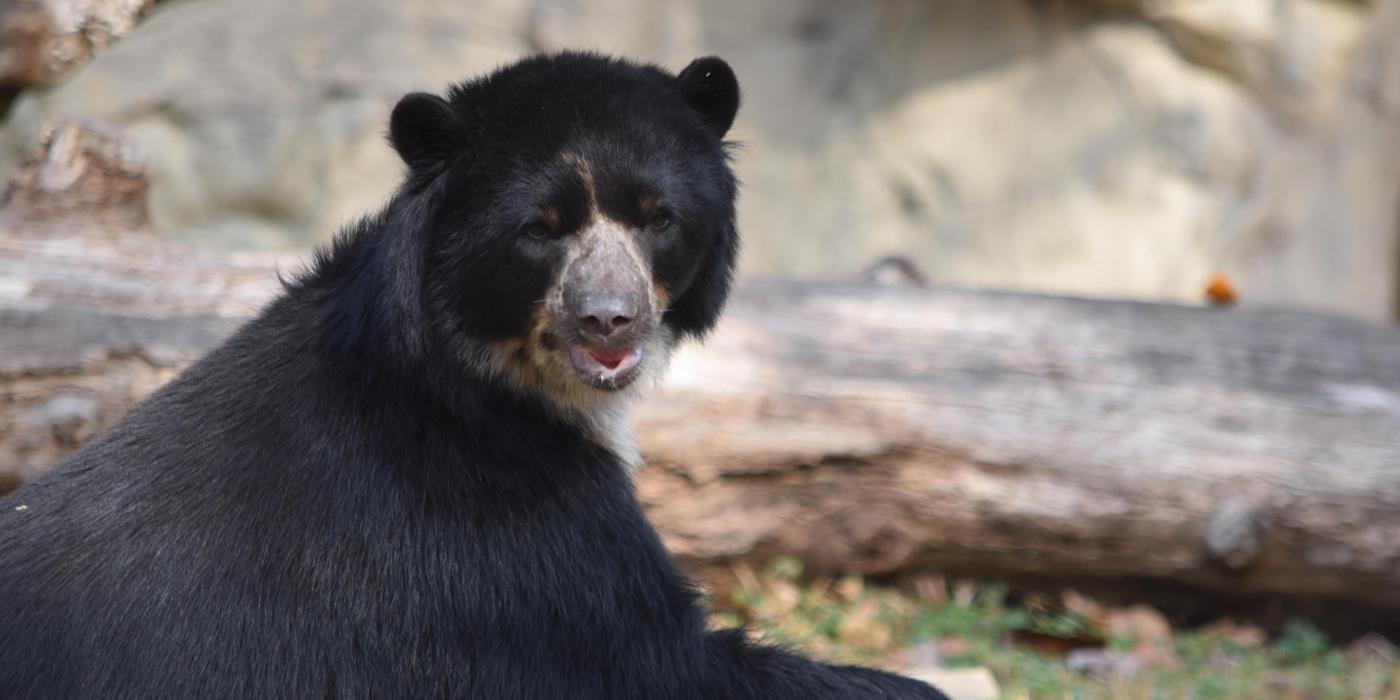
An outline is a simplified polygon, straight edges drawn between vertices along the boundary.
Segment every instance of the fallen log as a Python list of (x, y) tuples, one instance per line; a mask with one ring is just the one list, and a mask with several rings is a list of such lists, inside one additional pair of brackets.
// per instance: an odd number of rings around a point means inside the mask
[[(705, 345), (682, 348), (661, 388), (636, 411), (647, 468), (639, 475), (639, 493), (670, 547), (686, 564), (698, 567), (793, 554), (821, 569), (879, 574), (917, 570), (1090, 579), (1147, 578), (1226, 591), (1334, 597), (1400, 610), (1400, 329), (1306, 312), (1206, 308), (966, 290), (784, 281), (749, 281), (737, 291), (723, 323)], [(191, 254), (151, 240), (88, 246), (64, 238), (0, 237), (0, 468), (14, 479), (30, 478), (227, 334), (277, 287), (270, 262)]]
[(663, 390), (639, 410), (638, 423), (650, 468), (639, 487), (650, 513), (678, 555), (695, 563), (794, 554), (819, 568), (879, 573), (916, 569), (1083, 579), (1159, 579), (1224, 591), (1335, 597), (1400, 608), (1400, 329), (1311, 313), (1204, 308), (964, 290), (889, 289), (849, 284), (753, 282), (743, 288), (711, 342), (679, 353)]

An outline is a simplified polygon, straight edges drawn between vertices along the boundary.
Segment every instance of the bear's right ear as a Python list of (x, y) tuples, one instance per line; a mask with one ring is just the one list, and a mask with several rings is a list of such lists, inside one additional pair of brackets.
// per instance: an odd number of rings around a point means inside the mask
[(389, 133), (391, 144), (413, 171), (418, 172), (444, 163), (463, 145), (466, 129), (462, 118), (449, 102), (435, 95), (420, 92), (409, 94), (402, 98), (395, 107), (390, 118)]

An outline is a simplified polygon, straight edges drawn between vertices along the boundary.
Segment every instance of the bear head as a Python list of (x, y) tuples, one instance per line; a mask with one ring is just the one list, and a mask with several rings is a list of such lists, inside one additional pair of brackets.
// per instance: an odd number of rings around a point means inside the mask
[(421, 266), (424, 312), (437, 342), (452, 348), (470, 365), (583, 410), (600, 396), (621, 392), (645, 375), (657, 375), (677, 338), (702, 335), (713, 326), (730, 287), (738, 243), (735, 220), (736, 183), (724, 138), (737, 112), (740, 90), (727, 63), (713, 56), (695, 60), (677, 76), (655, 67), (584, 53), (532, 57), (451, 89), (445, 97), (424, 93), (407, 94), (392, 111), (389, 137), (410, 170), (398, 199), (410, 201), (426, 238)]

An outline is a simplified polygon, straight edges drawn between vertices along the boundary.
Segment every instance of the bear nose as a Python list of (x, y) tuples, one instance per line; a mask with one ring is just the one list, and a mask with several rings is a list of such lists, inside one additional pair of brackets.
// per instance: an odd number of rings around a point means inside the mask
[(586, 335), (598, 339), (606, 339), (616, 333), (621, 333), (631, 326), (637, 315), (637, 302), (634, 295), (618, 292), (603, 292), (584, 295), (577, 310), (577, 320), (580, 330)]

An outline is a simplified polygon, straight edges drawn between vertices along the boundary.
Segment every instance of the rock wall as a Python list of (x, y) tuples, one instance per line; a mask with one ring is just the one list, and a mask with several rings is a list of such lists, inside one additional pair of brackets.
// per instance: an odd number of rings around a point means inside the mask
[(4, 112), (15, 95), (25, 88), (54, 84), (128, 32), (155, 0), (8, 0), (0, 5), (0, 115)]
[(908, 255), (935, 281), (1098, 295), (1197, 300), (1213, 270), (1230, 275), (1246, 303), (1298, 304), (1377, 318), (1395, 314), (1400, 262), (1400, 0), (868, 0), (487, 0), (470, 3), (394, 0), (341, 3), (324, 0), (179, 0), (160, 3), (141, 27), (57, 88), (21, 97), (0, 137), (0, 174), (14, 167), (51, 122), (94, 117), (121, 126), (143, 150), (151, 179), (151, 216), (168, 235), (260, 248), (301, 248), (384, 199), (402, 170), (382, 137), (388, 110), (403, 91), (441, 87), (531, 51), (592, 47), (680, 67), (698, 54), (717, 53), (732, 61), (746, 89), (737, 129), (746, 273), (845, 275), (888, 253)]

